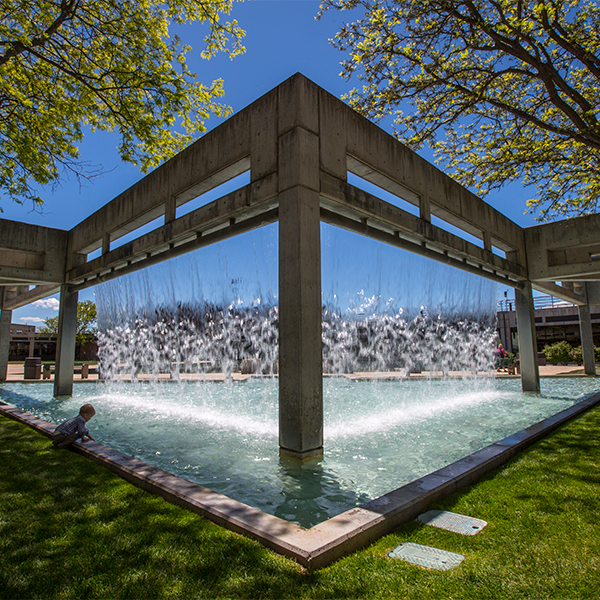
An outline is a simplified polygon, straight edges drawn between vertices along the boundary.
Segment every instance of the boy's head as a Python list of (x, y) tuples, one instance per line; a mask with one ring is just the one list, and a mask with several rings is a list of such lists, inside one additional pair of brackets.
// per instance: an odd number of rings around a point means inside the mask
[(80, 409), (79, 414), (85, 418), (86, 422), (90, 419), (95, 415), (95, 411), (94, 407), (90, 404), (84, 404)]

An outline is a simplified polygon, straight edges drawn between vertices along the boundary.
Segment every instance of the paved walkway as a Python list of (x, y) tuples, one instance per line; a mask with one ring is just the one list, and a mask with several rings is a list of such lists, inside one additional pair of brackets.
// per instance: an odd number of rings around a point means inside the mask
[[(541, 377), (564, 376), (584, 376), (583, 367), (575, 365), (561, 366), (548, 365), (539, 367)], [(395, 380), (405, 379), (408, 377), (400, 372), (356, 372), (358, 373), (340, 375), (351, 380)], [(215, 373), (197, 374), (181, 373), (180, 378), (185, 381), (224, 381), (227, 377), (222, 373)], [(7, 381), (23, 381), (23, 374), (24, 368), (23, 364), (8, 364)], [(419, 379), (442, 376), (442, 372), (429, 372), (425, 371), (421, 373), (413, 373), (407, 376), (411, 379)], [(264, 377), (260, 375), (250, 375), (238, 373), (231, 373), (231, 381), (243, 381), (251, 377)], [(98, 380), (98, 375), (90, 373), (87, 379), (82, 379), (78, 372), (74, 377), (74, 382), (89, 382)], [(140, 381), (151, 381), (155, 379), (153, 375), (143, 374), (136, 378)], [(504, 372), (495, 372), (495, 377), (506, 378), (520, 377), (517, 375), (509, 375)], [(448, 373), (450, 377), (459, 378), (469, 374), (457, 371)], [(160, 374), (157, 380), (168, 381), (172, 380), (169, 374)], [(55, 375), (51, 374), (49, 381), (53, 381)], [(123, 380), (130, 380), (130, 377), (123, 377)], [(340, 376), (326, 374), (324, 376)], [(42, 380), (26, 380), (30, 381), (44, 381)], [(487, 372), (479, 374), (485, 376)]]

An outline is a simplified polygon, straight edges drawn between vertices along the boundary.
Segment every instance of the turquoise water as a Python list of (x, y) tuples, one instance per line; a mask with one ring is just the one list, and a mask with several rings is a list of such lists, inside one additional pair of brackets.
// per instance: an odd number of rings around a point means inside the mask
[(53, 399), (52, 384), (0, 383), (0, 399), (56, 424), (76, 414), (81, 404), (93, 403), (97, 415), (87, 424), (97, 441), (279, 517), (308, 527), (381, 495), (467, 455), (574, 404), (600, 387), (594, 378), (542, 378), (542, 394), (522, 394), (519, 379), (424, 380), (360, 382), (338, 377), (324, 379), (324, 457), (321, 461), (301, 466), (280, 460), (278, 453), (278, 387), (276, 379), (253, 379), (231, 383), (75, 384), (72, 399)]

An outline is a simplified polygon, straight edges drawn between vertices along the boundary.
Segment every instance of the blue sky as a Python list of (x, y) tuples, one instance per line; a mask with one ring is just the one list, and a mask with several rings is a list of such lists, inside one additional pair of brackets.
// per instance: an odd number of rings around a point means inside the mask
[[(220, 76), (225, 82), (225, 102), (238, 111), (295, 73), (300, 72), (319, 85), (338, 97), (359, 83), (353, 80), (347, 81), (339, 76), (344, 55), (330, 45), (328, 40), (334, 37), (344, 19), (349, 20), (352, 14), (328, 11), (320, 22), (315, 19), (319, 9), (319, 0), (248, 0), (235, 4), (232, 15), (247, 32), (245, 40), (246, 53), (232, 60), (223, 55), (207, 61), (200, 58), (202, 30), (197, 25), (178, 28), (177, 34), (194, 49), (188, 59), (191, 68), (198, 73), (200, 79), (207, 83)], [(142, 177), (137, 167), (120, 162), (116, 149), (116, 137), (109, 134), (95, 133), (87, 135), (81, 146), (81, 159), (103, 166), (106, 174), (81, 186), (75, 181), (67, 181), (55, 190), (44, 190), (45, 207), (41, 213), (31, 212), (31, 206), (22, 206), (4, 201), (2, 218), (29, 222), (68, 230)], [(533, 215), (524, 215), (527, 193), (517, 183), (487, 198), (487, 201), (521, 226), (533, 225), (535, 221)], [(13, 312), (13, 322), (39, 324), (39, 320), (57, 314), (58, 302), (55, 297)], [(80, 299), (93, 299), (93, 289), (80, 293)], [(222, 120), (212, 118), (207, 124), (209, 129), (218, 125)], [(369, 253), (382, 252), (374, 248), (366, 251), (364, 263), (368, 264)], [(360, 291), (362, 282), (357, 281), (350, 294)], [(336, 275), (337, 280), (342, 280), (343, 267)]]

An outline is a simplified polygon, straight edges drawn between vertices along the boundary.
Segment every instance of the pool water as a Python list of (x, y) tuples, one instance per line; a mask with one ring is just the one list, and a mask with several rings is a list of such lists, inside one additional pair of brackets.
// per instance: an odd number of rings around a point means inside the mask
[(249, 379), (243, 382), (122, 383), (118, 384), (92, 383), (75, 385), (73, 398), (52, 398), (53, 384), (0, 383), (0, 399), (56, 424), (76, 414), (83, 403), (93, 403), (97, 414), (87, 425), (97, 441), (276, 516), (309, 527), (406, 484), (566, 408), (599, 389), (600, 385), (594, 378), (541, 378), (542, 394), (521, 393), (520, 380), (486, 378), (445, 380), (356, 381), (334, 377), (324, 379), (324, 459), (302, 465), (280, 459), (278, 444), (278, 384), (276, 379)]

